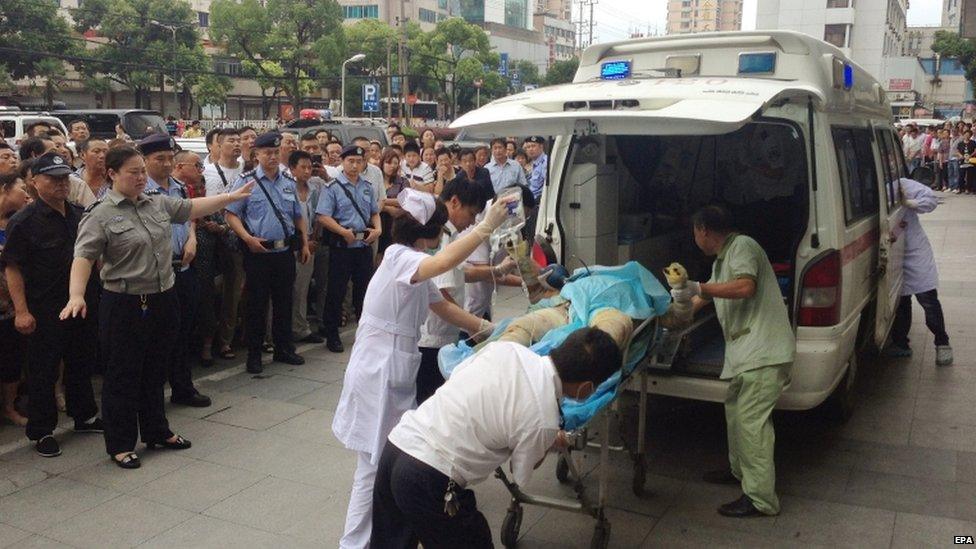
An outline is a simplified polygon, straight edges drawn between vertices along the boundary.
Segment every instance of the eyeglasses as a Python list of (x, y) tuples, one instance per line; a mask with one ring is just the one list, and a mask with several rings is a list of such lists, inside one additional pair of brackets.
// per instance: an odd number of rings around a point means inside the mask
[(188, 163), (179, 163), (176, 165), (188, 165), (188, 164), (193, 166), (199, 170), (203, 170), (204, 166), (201, 162), (197, 162), (192, 164)]

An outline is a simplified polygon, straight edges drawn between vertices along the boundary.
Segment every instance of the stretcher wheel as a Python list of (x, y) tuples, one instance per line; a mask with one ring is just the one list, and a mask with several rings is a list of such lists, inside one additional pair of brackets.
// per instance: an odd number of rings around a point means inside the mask
[(608, 547), (610, 535), (610, 526), (609, 522), (602, 518), (597, 524), (594, 530), (594, 533), (591, 539), (591, 549), (605, 549)]
[(567, 483), (569, 479), (569, 466), (565, 456), (560, 455), (557, 461), (556, 470), (556, 477), (559, 482), (563, 483)]
[(514, 505), (508, 509), (502, 524), (501, 535), (501, 541), (503, 546), (507, 548), (513, 548), (517, 545), (523, 514), (523, 508), (519, 505)]
[(641, 497), (644, 495), (646, 480), (646, 464), (643, 456), (636, 456), (633, 468), (632, 490), (635, 496)]

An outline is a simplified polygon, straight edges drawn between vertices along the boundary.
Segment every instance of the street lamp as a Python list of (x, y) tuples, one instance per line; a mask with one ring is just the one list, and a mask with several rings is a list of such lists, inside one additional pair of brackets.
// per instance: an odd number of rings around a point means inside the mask
[(168, 30), (172, 33), (173, 45), (173, 51), (172, 55), (173, 63), (173, 78), (174, 106), (179, 114), (181, 115), (179, 103), (177, 84), (177, 64), (176, 60), (177, 48), (177, 40), (176, 33), (178, 29), (193, 26), (189, 23), (178, 25), (167, 25), (155, 20), (150, 19), (149, 23), (164, 29)]
[(340, 116), (345, 118), (345, 89), (346, 65), (351, 62), (355, 63), (363, 61), (366, 57), (364, 53), (359, 53), (344, 61), (341, 67), (341, 86), (340, 109)]

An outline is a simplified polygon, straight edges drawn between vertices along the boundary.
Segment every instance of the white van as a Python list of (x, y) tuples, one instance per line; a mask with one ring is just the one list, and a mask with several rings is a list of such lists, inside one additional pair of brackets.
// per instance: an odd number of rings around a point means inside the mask
[[(804, 34), (784, 31), (756, 31), (673, 36), (594, 45), (585, 50), (574, 83), (538, 89), (500, 99), (459, 118), (452, 126), (495, 135), (555, 135), (549, 159), (549, 177), (540, 204), (536, 239), (551, 244), (557, 259), (571, 269), (584, 264), (612, 265), (635, 259), (655, 273), (674, 260), (684, 264), (694, 280), (707, 280), (711, 263), (695, 246), (688, 217), (700, 206), (718, 201), (730, 209), (741, 232), (755, 238), (765, 249), (777, 275), (796, 332), (797, 355), (790, 384), (778, 407), (795, 410), (815, 408), (833, 395), (826, 407), (841, 418), (850, 415), (858, 349), (883, 345), (891, 325), (901, 285), (903, 248), (899, 186), (887, 183), (907, 176), (899, 140), (893, 129), (891, 111), (881, 85), (835, 47)], [(728, 385), (720, 379), (725, 341), (714, 317), (691, 332), (671, 369), (654, 373), (649, 384), (653, 393), (722, 402)]]

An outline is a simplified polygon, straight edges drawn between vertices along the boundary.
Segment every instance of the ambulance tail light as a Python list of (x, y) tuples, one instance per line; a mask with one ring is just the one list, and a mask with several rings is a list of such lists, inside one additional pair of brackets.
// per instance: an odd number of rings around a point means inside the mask
[(804, 273), (801, 286), (798, 326), (818, 327), (833, 326), (839, 323), (840, 318), (842, 281), (841, 258), (840, 254), (837, 250), (833, 250), (815, 261)]

